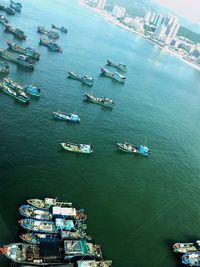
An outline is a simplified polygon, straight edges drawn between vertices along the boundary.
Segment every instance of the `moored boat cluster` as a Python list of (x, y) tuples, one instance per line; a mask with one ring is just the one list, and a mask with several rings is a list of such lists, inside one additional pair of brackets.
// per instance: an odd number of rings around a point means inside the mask
[[(35, 70), (36, 62), (40, 59), (40, 53), (33, 48), (29, 47), (24, 47), (9, 40), (7, 41), (8, 49), (0, 48), (0, 57), (23, 67), (23, 69)], [(8, 78), (0, 82), (0, 89), (5, 93), (23, 103), (29, 103), (30, 99), (29, 95), (39, 97), (41, 93), (40, 88), (31, 84), (23, 86)], [(50, 30), (42, 26), (37, 26), (37, 32), (42, 35), (38, 44), (45, 46), (52, 51), (57, 52), (62, 52), (62, 48), (58, 45), (57, 41), (60, 37), (60, 34), (68, 32), (67, 28), (63, 26), (59, 27), (52, 23)], [(114, 82), (120, 83), (122, 86), (126, 80), (124, 74), (127, 70), (126, 64), (120, 63), (116, 63), (109, 59), (107, 59), (106, 66), (100, 67), (102, 77), (108, 77)], [(124, 152), (148, 156), (150, 152), (149, 148), (144, 145), (137, 145), (126, 142), (116, 143), (118, 149)], [(69, 141), (60, 143), (60, 144), (65, 151), (88, 154), (92, 153), (94, 150), (91, 144), (83, 143), (78, 144), (67, 140)], [(85, 102), (95, 103), (105, 108), (112, 109), (115, 105), (115, 100), (100, 95), (96, 96), (85, 91)], [(6, 31), (13, 34), (15, 38), (22, 40), (26, 39), (25, 33), (19, 29), (11, 25), (7, 18), (0, 14), (0, 21), (4, 26)], [(62, 111), (54, 111), (53, 114), (54, 118), (64, 121), (68, 121), (74, 123), (80, 123), (80, 117), (74, 113)], [(77, 74), (73, 71), (68, 71), (68, 78), (79, 81), (84, 85), (92, 87), (95, 79), (87, 75), (81, 75)], [(5, 63), (0, 69), (0, 74), (5, 75), (9, 74), (9, 66)], [(11, 1), (12, 8), (19, 12), (21, 11), (22, 5), (13, 1)]]
[(175, 243), (173, 246), (173, 250), (174, 252), (183, 254), (181, 257), (181, 259), (182, 263), (191, 266), (200, 266), (200, 242), (198, 239), (196, 242), (192, 243)]
[(83, 209), (78, 210), (72, 206), (72, 203), (68, 202), (60, 202), (52, 198), (45, 198), (44, 200), (38, 199), (31, 199), (27, 200), (28, 204), (23, 205), (18, 209), (23, 218), (19, 220), (19, 225), (26, 231), (19, 235), (23, 242), (19, 243), (11, 243), (0, 248), (0, 252), (14, 262), (20, 264), (25, 267), (26, 265), (43, 266), (51, 266), (70, 263), (70, 267), (112, 267), (112, 261), (104, 260), (100, 246), (92, 243), (92, 237), (87, 235), (86, 230), (87, 228), (85, 222), (87, 217)]

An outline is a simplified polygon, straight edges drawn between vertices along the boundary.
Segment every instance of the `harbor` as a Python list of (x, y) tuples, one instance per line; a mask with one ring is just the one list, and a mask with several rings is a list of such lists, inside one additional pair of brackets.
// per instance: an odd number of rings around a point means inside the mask
[[(34, 71), (30, 71), (9, 60), (9, 78), (23, 86), (30, 84), (42, 89), (40, 97), (30, 97), (30, 105), (23, 104), (0, 91), (0, 102), (3, 116), (1, 116), (1, 176), (1, 214), (0, 218), (1, 234), (1, 245), (22, 242), (19, 236), (23, 231), (16, 221), (20, 219), (18, 209), (27, 198), (51, 196), (63, 200), (72, 200), (76, 207), (83, 207), (87, 212), (88, 235), (95, 238), (94, 244), (101, 244), (104, 259), (111, 259), (114, 267), (133, 266), (143, 266), (174, 267), (181, 264), (180, 258), (174, 256), (172, 245), (177, 242), (196, 242), (200, 230), (197, 224), (199, 203), (198, 194), (199, 175), (198, 134), (199, 94), (200, 86), (198, 72), (181, 61), (141, 38), (112, 25), (90, 10), (80, 7), (78, 2), (56, 0), (49, 6), (47, 1), (41, 2), (34, 0), (30, 2), (22, 1), (22, 12), (11, 17), (3, 13), (13, 26), (26, 32), (27, 39), (22, 41), (16, 39), (1, 26), (0, 48), (7, 49), (8, 39), (23, 48), (31, 47), (40, 54), (40, 60), (36, 62)], [(60, 32), (59, 45), (63, 49), (63, 53), (54, 53), (46, 47), (39, 45), (41, 34), (37, 33), (37, 26), (42, 25), (49, 30), (53, 24), (59, 27), (64, 26), (69, 30), (67, 34)], [(107, 58), (117, 64), (121, 63), (126, 64), (127, 71), (121, 74), (126, 77), (126, 83), (120, 83), (101, 74), (100, 66), (114, 73), (118, 69), (107, 65)], [(148, 158), (118, 150), (117, 143), (126, 143), (147, 146), (152, 151)], [(93, 152), (89, 154), (72, 153), (63, 149), (60, 143), (69, 143), (77, 144), (92, 144)], [(65, 122), (54, 118), (53, 112), (59, 111), (68, 114), (78, 114), (82, 123)], [(85, 101), (85, 93), (101, 99), (106, 98), (114, 101), (113, 109)], [(90, 87), (73, 79), (68, 79), (67, 74), (69, 70), (81, 76), (86, 75), (95, 79), (94, 85)], [(1, 267), (10, 267), (10, 260), (1, 255), (0, 260)], [(19, 54), (9, 49), (9, 53)], [(22, 266), (29, 265), (23, 262)], [(79, 23), (80, 17), (83, 23)]]

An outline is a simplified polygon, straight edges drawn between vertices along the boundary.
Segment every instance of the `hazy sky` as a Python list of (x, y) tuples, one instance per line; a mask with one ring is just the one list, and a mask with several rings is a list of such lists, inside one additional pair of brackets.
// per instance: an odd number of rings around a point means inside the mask
[(179, 15), (191, 21), (191, 22), (200, 24), (200, 0), (156, 0), (154, 1), (172, 10)]

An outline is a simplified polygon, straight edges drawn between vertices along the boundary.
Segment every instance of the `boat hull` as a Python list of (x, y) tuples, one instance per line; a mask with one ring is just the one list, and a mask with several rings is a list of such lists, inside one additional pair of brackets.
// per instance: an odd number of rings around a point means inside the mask
[(68, 77), (73, 79), (76, 80), (77, 80), (84, 84), (89, 86), (93, 86), (94, 82), (94, 79), (90, 80), (92, 81), (85, 80), (81, 77), (77, 75), (76, 75), (73, 73), (69, 71), (68, 74), (69, 74)]
[(61, 143), (61, 147), (62, 146), (64, 150), (75, 153), (79, 153), (88, 154), (92, 153), (93, 151), (91, 147), (87, 147), (89, 148), (86, 150), (80, 149), (79, 146), (83, 144), (78, 145), (73, 143)]

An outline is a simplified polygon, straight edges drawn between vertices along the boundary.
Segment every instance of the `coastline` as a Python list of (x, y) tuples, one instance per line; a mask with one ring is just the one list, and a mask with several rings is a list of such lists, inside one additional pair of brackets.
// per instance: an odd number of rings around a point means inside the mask
[(110, 14), (93, 7), (90, 7), (90, 6), (86, 4), (84, 0), (80, 0), (79, 3), (81, 6), (85, 6), (88, 7), (96, 13), (100, 15), (107, 21), (120, 28), (135, 34), (138, 35), (143, 38), (149, 42), (153, 43), (153, 44), (158, 46), (163, 49), (168, 53), (175, 56), (185, 63), (187, 64), (198, 71), (200, 71), (200, 64), (198, 64), (189, 60), (186, 58), (185, 58), (179, 53), (175, 50), (169, 47), (166, 47), (160, 44), (156, 40), (149, 38), (145, 35), (139, 32), (132, 29), (120, 22), (114, 17)]

